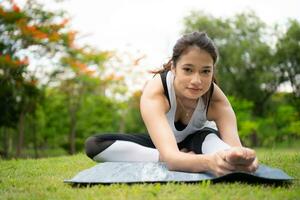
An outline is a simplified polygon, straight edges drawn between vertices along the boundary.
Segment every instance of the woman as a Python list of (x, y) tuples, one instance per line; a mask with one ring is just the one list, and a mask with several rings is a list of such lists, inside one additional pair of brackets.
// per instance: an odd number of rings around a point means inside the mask
[(179, 39), (174, 47), (172, 57), (162, 70), (156, 72), (154, 78), (147, 83), (142, 94), (140, 104), (141, 114), (148, 131), (149, 135), (106, 134), (93, 136), (86, 140), (86, 154), (96, 161), (164, 161), (170, 170), (194, 172), (210, 172), (218, 176), (237, 171), (253, 172), (258, 168), (258, 162), (254, 150), (242, 146), (238, 134), (235, 114), (228, 100), (219, 87), (216, 85), (214, 75), (218, 55), (217, 50), (211, 39), (204, 32), (194, 32)]

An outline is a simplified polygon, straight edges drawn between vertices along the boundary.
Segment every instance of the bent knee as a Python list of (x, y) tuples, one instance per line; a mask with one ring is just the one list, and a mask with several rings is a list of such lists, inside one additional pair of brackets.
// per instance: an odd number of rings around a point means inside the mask
[(95, 136), (91, 136), (87, 138), (85, 142), (85, 149), (86, 155), (92, 159), (93, 159), (93, 158), (95, 155), (96, 138)]
[(114, 140), (110, 140), (104, 139), (102, 135), (97, 135), (95, 136), (91, 136), (86, 139), (85, 144), (85, 149), (86, 155), (92, 159), (97, 155), (103, 151), (113, 143), (116, 141)]

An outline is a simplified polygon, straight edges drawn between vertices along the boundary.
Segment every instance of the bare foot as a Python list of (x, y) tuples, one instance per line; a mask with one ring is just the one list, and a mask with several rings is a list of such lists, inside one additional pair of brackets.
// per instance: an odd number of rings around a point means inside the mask
[(230, 163), (230, 164), (239, 165), (250, 165), (255, 160), (256, 156), (256, 154), (254, 150), (248, 148), (242, 147), (234, 147), (225, 151), (226, 153), (226, 158), (225, 156), (226, 161)]

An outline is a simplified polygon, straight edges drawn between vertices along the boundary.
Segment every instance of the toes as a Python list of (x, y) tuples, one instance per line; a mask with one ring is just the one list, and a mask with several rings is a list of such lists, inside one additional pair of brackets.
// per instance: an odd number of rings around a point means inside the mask
[(252, 150), (247, 148), (239, 147), (235, 147), (228, 151), (228, 155), (226, 157), (226, 161), (228, 161), (230, 163), (235, 164), (248, 165), (252, 163), (254, 161), (255, 157), (255, 151)]

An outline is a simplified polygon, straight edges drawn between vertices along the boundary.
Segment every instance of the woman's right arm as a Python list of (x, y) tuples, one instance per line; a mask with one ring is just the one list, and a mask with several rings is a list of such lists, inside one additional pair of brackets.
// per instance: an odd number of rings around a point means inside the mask
[(148, 82), (144, 89), (140, 102), (140, 108), (143, 119), (152, 140), (155, 146), (158, 150), (160, 154), (160, 161), (165, 162), (170, 170), (182, 171), (195, 172), (200, 172), (209, 171), (217, 175), (222, 175), (227, 173), (231, 170), (233, 170), (233, 166), (225, 162), (225, 153), (223, 156), (222, 152), (215, 154), (204, 155), (200, 154), (192, 154), (186, 153), (179, 151), (174, 135), (171, 128), (168, 123), (165, 113), (169, 110), (169, 106), (168, 101), (165, 96), (162, 84), (159, 75), (156, 75), (153, 79)]

